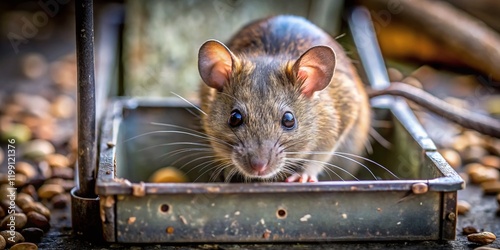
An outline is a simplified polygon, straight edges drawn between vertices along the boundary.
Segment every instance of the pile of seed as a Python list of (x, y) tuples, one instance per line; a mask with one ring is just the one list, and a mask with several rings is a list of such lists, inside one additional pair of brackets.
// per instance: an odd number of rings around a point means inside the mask
[[(58, 209), (67, 209), (70, 205), (70, 198), (69, 191), (75, 186), (74, 182), (77, 141), (76, 134), (76, 59), (74, 55), (66, 56), (52, 63), (48, 63), (41, 54), (29, 54), (22, 58), (20, 67), (23, 77), (23, 85), (8, 92), (0, 92), (0, 144), (2, 148), (0, 155), (0, 232), (0, 250), (9, 247), (13, 249), (37, 249), (36, 243), (40, 242), (44, 234), (48, 232), (51, 227), (51, 211)], [(8, 171), (9, 165), (15, 165), (15, 176), (14, 187), (9, 181)], [(25, 90), (35, 88), (41, 89), (36, 94)]]

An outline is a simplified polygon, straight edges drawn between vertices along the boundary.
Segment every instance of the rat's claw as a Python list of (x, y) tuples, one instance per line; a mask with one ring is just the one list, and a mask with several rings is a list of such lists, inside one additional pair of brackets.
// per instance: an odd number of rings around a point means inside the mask
[(295, 173), (293, 174), (286, 179), (285, 182), (294, 182), (298, 181), (301, 177), (301, 175), (297, 173)]
[(287, 181), (285, 182), (297, 182), (301, 183), (314, 182), (318, 182), (318, 181), (317, 177), (313, 176), (309, 176), (309, 175), (304, 173), (302, 174), (294, 173), (296, 174), (293, 174), (285, 180)]

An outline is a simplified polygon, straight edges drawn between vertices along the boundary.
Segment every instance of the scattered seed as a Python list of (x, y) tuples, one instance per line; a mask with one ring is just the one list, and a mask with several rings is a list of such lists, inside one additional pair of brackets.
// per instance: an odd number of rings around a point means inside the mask
[(48, 179), (52, 177), (52, 169), (46, 161), (41, 161), (40, 163), (39, 161), (38, 167), (44, 179)]
[(405, 78), (401, 81), (403, 82), (417, 88), (422, 89), (423, 89), (423, 85), (422, 84), (419, 80), (412, 76), (409, 76)]
[(500, 250), (497, 248), (488, 247), (484, 246), (481, 246), (473, 249), (476, 250)]
[(27, 158), (37, 160), (45, 158), (46, 155), (52, 154), (56, 151), (54, 147), (49, 141), (38, 139), (27, 142), (23, 146), (23, 156)]
[(468, 138), (462, 135), (461, 135), (454, 137), (453, 140), (451, 147), (458, 152), (460, 152), (462, 155), (464, 151), (469, 145)]
[(22, 209), (28, 205), (34, 202), (34, 199), (29, 194), (23, 193), (18, 193), (16, 199), (16, 204)]
[(28, 182), (28, 178), (26, 177), (27, 176), (21, 173), (17, 173), (15, 176), (15, 180), (14, 182), (16, 187), (22, 187)]
[(67, 157), (61, 154), (50, 154), (45, 157), (46, 162), (50, 165), (48, 166), (55, 167), (64, 168), (69, 166), (70, 165), (69, 161)]
[(38, 195), (36, 189), (33, 185), (28, 185), (22, 188), (20, 193), (22, 193), (27, 194), (33, 198), (33, 200), (38, 200)]
[(471, 204), (466, 201), (462, 200), (458, 200), (457, 205), (457, 212), (459, 215), (463, 215), (469, 212), (471, 208)]
[(471, 226), (467, 226), (462, 228), (462, 233), (465, 235), (473, 234), (474, 233), (478, 233), (478, 231), (475, 227)]
[(496, 240), (496, 236), (493, 233), (489, 232), (482, 232), (478, 233), (470, 234), (467, 236), (468, 241), (480, 244), (489, 244)]
[(64, 189), (61, 185), (55, 184), (43, 184), (38, 190), (38, 196), (42, 199), (50, 199), (56, 195), (64, 193)]
[(40, 118), (44, 118), (49, 117), (50, 103), (47, 99), (39, 95), (35, 95), (20, 93), (15, 93), (13, 96), (13, 100), (15, 104), (20, 105), (23, 109), (23, 114), (35, 116)]
[(29, 163), (22, 161), (18, 161), (15, 166), (16, 168), (16, 172), (19, 173), (23, 174), (30, 180), (34, 178), (38, 175), (38, 171), (37, 170), (34, 166)]
[(500, 193), (500, 181), (489, 181), (481, 183), (481, 187), (482, 187), (484, 193), (487, 194), (495, 194)]
[(484, 165), (484, 166), (496, 168), (496, 169), (500, 169), (500, 157), (492, 155), (488, 155), (481, 158), (480, 163)]
[(23, 75), (30, 79), (34, 80), (39, 78), (48, 72), (48, 68), (49, 68), (46, 60), (44, 56), (40, 54), (36, 53), (32, 53), (22, 57), (21, 62), (21, 67)]
[(149, 179), (150, 182), (157, 183), (166, 183), (164, 182), (178, 183), (187, 182), (188, 180), (186, 176), (183, 172), (178, 169), (174, 167), (165, 167), (160, 169), (159, 169), (152, 174)]
[(469, 175), (470, 179), (472, 183), (477, 184), (488, 181), (494, 181), (499, 179), (500, 175), (499, 171), (493, 168), (486, 167), (481, 164), (477, 163), (470, 163), (465, 166), (466, 170), (466, 171)]
[(52, 171), (52, 177), (56, 178), (69, 179), (74, 179), (75, 172), (74, 174), (74, 172), (75, 170), (71, 168), (53, 168)]
[(4, 154), (3, 150), (0, 150), (0, 166), (3, 162), (4, 158)]
[(5, 248), (7, 244), (6, 243), (6, 242), (5, 238), (2, 236), (0, 236), (0, 250), (6, 249)]
[(29, 242), (24, 242), (22, 243), (18, 243), (14, 245), (9, 249), (11, 250), (37, 250), (38, 248), (36, 244)]
[(9, 200), (0, 200), (0, 205), (3, 209), (5, 211), (14, 210), (14, 213), (23, 213), (23, 210), (16, 204), (15, 203), (13, 208), (12, 208), (11, 204)]
[(0, 227), (4, 230), (8, 230), (10, 229), (10, 225), (7, 225), (13, 221), (15, 222), (14, 226), (16, 231), (20, 231), (27, 223), (27, 216), (23, 213), (13, 213), (3, 218), (3, 219), (0, 223)]
[(64, 89), (71, 90), (75, 88), (76, 86), (76, 65), (70, 63), (59, 61), (55, 61), (50, 67), (51, 74), (52, 80), (56, 85)]
[(28, 225), (32, 227), (36, 227), (41, 229), (45, 232), (47, 232), (50, 228), (49, 220), (43, 215), (39, 213), (34, 211), (31, 211), (27, 213)]
[(44, 233), (42, 229), (35, 227), (27, 227), (22, 230), (21, 233), (24, 237), (27, 242), (31, 242), (36, 243), (40, 241), (42, 236), (44, 235)]
[(489, 137), (485, 145), (489, 152), (497, 156), (500, 156), (500, 139)]
[(45, 181), (45, 184), (56, 184), (61, 185), (64, 189), (65, 191), (69, 191), (75, 186), (75, 182), (73, 179), (65, 180), (67, 179), (57, 178), (52, 178)]
[(30, 204), (26, 206), (27, 207), (22, 210), (28, 215), (28, 213), (34, 211), (42, 215), (48, 219), (49, 221), (50, 219), (51, 214), (49, 209), (41, 203), (39, 202), (34, 202)]
[(67, 119), (73, 117), (75, 113), (76, 108), (75, 105), (75, 101), (70, 97), (66, 95), (60, 95), (55, 99), (51, 105), (51, 112), (54, 117), (63, 119)]
[[(5, 239), (6, 243), (7, 246), (11, 246), (15, 244), (20, 243), (25, 241), (24, 237), (18, 232), (17, 231), (13, 231), (14, 232), (14, 236), (11, 235), (11, 231), (5, 230), (0, 232), (0, 235)], [(9, 239), (13, 239), (14, 240), (9, 240)]]
[(482, 159), (481, 158), (488, 154), (488, 152), (482, 146), (474, 145), (473, 145), (466, 148), (462, 151), (462, 159), (465, 163), (478, 162)]
[(52, 196), (51, 203), (52, 203), (54, 208), (58, 209), (65, 208), (68, 206), (69, 202), (70, 199), (66, 193), (60, 193), (62, 194), (58, 194), (53, 197)]
[(462, 165), (462, 161), (460, 155), (456, 150), (450, 149), (444, 149), (439, 151), (445, 160), (449, 163), (452, 168), (456, 169)]
[(13, 123), (10, 124), (2, 126), (1, 131), (0, 129), (1, 137), (3, 140), (10, 139), (15, 139), (16, 143), (17, 144), (21, 144), (26, 142), (31, 139), (32, 135), (32, 133), (29, 127), (23, 124)]
[(390, 67), (387, 70), (388, 75), (391, 82), (400, 82), (404, 77), (404, 75), (397, 69)]
[(9, 194), (10, 196), (10, 190), (11, 186), (9, 184), (5, 183), (5, 184), (0, 185), (0, 197), (3, 198), (8, 197)]

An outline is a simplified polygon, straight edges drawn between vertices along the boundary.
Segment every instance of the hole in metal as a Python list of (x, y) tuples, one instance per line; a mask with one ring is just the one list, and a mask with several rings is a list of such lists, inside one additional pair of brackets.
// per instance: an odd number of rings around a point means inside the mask
[(161, 211), (166, 213), (169, 212), (170, 208), (171, 207), (167, 204), (162, 204), (160, 208)]
[(282, 219), (286, 218), (287, 214), (286, 210), (284, 209), (278, 209), (277, 212), (277, 217), (281, 219)]

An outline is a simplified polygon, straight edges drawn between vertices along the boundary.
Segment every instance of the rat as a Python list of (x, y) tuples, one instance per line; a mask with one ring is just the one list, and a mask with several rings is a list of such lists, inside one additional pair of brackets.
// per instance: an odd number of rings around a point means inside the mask
[(200, 107), (206, 115), (202, 117), (202, 126), (210, 142), (211, 147), (227, 178), (237, 174), (247, 179), (260, 181), (317, 182), (318, 178), (330, 161), (334, 152), (343, 152), (359, 155), (363, 153), (364, 147), (368, 140), (371, 113), (368, 98), (365, 88), (355, 68), (343, 49), (331, 36), (303, 17), (283, 15), (257, 20), (243, 27), (225, 44), (215, 40), (206, 41), (199, 49), (198, 58), (199, 73), (203, 81), (200, 91)]

